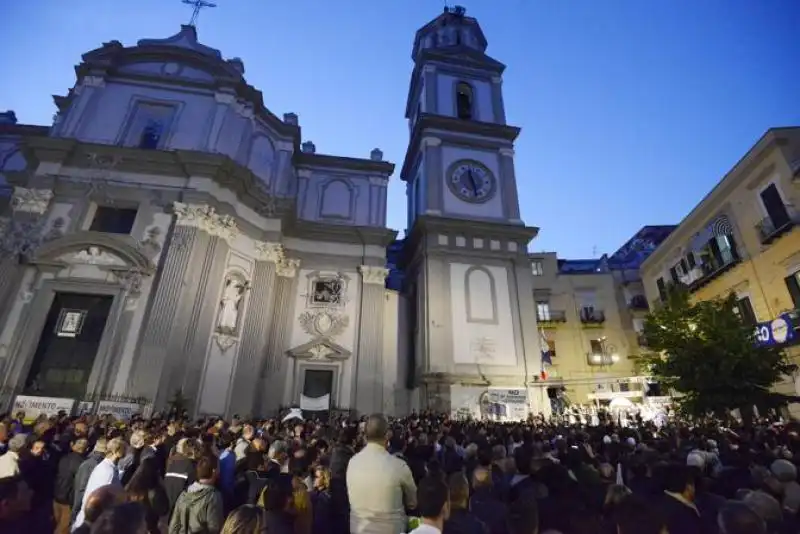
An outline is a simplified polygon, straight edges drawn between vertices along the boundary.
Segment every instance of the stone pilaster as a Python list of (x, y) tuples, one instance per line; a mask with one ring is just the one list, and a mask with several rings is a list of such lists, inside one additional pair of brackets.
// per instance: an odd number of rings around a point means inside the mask
[[(53, 196), (53, 191), (48, 189), (29, 189), (15, 186), (10, 205), (12, 210), (11, 218), (0, 220), (0, 302), (9, 302), (17, 291), (22, 280), (24, 269), (20, 264), (20, 255), (33, 252), (43, 238), (45, 216)], [(11, 306), (0, 307), (0, 328), (5, 321), (5, 317), (10, 310)]]
[(200, 248), (201, 244), (196, 242), (200, 231), (195, 227), (178, 224), (174, 228), (171, 238), (166, 246), (165, 257), (162, 263), (157, 284), (152, 291), (151, 302), (149, 312), (143, 324), (143, 334), (128, 384), (129, 394), (142, 396), (154, 402), (159, 386), (160, 378), (169, 354), (169, 344), (171, 336), (178, 334), (174, 326), (181, 298), (185, 291), (184, 282), (195, 248)]
[(425, 158), (424, 162), (425, 166), (424, 174), (426, 178), (426, 191), (422, 196), (424, 204), (424, 210), (417, 210), (421, 213), (435, 214), (442, 215), (444, 208), (443, 202), (444, 180), (448, 178), (443, 175), (445, 171), (442, 167), (442, 142), (439, 138), (427, 137), (422, 140), (425, 145)]
[(300, 261), (296, 259), (284, 259), (276, 264), (277, 280), (275, 284), (275, 297), (273, 307), (272, 321), (266, 350), (255, 398), (255, 406), (254, 411), (260, 415), (268, 415), (274, 413), (279, 407), (283, 401), (287, 372), (290, 363), (286, 354), (291, 333), (291, 319), (294, 312), (296, 292), (296, 276)]
[(362, 265), (358, 268), (362, 276), (360, 320), (360, 324), (355, 366), (355, 407), (361, 415), (383, 411), (383, 319), (385, 284), (385, 279), (388, 274), (388, 268)]
[(491, 90), (492, 106), (494, 116), (493, 118), (493, 122), (501, 124), (506, 124), (506, 116), (502, 91), (502, 77), (497, 76), (492, 78)]
[(271, 318), (273, 314), (273, 297), (276, 273), (276, 264), (284, 259), (281, 245), (272, 243), (260, 243), (257, 247), (259, 254), (251, 281), (246, 314), (242, 328), (241, 345), (238, 355), (229, 409), (230, 414), (252, 414), (262, 359), (267, 345)]
[(196, 382), (190, 386), (196, 392), (199, 379), (196, 363), (191, 369), (182, 369), (189, 353), (204, 362), (206, 350), (202, 335), (207, 342), (216, 308), (215, 302), (225, 265), (228, 249), (227, 242), (235, 239), (238, 231), (232, 217), (218, 215), (212, 207), (175, 202), (173, 206), (176, 217), (172, 233), (151, 299), (150, 308), (143, 327), (143, 333), (128, 386), (129, 393), (142, 396), (154, 402), (156, 410), (163, 408), (176, 389), (188, 384), (191, 376)]
[(513, 149), (500, 149), (500, 168), (502, 183), (502, 198), (504, 210), (507, 218), (513, 222), (521, 222), (520, 215), (517, 185), (515, 174), (514, 161), (513, 159), (514, 153)]
[(439, 114), (438, 109), (438, 86), (435, 66), (431, 65), (426, 65), (424, 68), (423, 81), (424, 83), (423, 88), (425, 95), (425, 100), (423, 108), (423, 111), (430, 114)]
[(203, 373), (208, 355), (209, 341), (215, 327), (215, 322), (220, 304), (220, 295), (225, 273), (229, 251), (229, 243), (220, 236), (211, 235), (205, 256), (197, 267), (199, 271), (197, 283), (188, 286), (194, 288), (193, 301), (190, 311), (186, 337), (180, 353), (172, 353), (178, 357), (171, 361), (171, 368), (162, 374), (162, 381), (166, 386), (159, 389), (158, 395), (159, 405), (167, 401), (172, 393), (180, 387), (186, 398), (190, 399), (195, 410), (199, 407), (199, 395)]

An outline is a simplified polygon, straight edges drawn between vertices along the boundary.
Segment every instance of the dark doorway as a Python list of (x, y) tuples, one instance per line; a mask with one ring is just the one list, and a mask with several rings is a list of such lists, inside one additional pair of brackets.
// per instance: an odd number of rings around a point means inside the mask
[(33, 395), (81, 399), (85, 396), (87, 383), (94, 363), (113, 299), (111, 296), (67, 293), (56, 293), (37, 347), (25, 385), (25, 393)]
[(304, 410), (304, 417), (311, 418), (318, 418), (322, 419), (326, 418), (332, 401), (333, 385), (334, 374), (332, 370), (312, 369), (306, 369), (304, 373), (304, 379), (302, 395), (311, 399), (317, 399), (326, 395), (330, 396), (328, 409), (317, 411)]
[(764, 206), (772, 223), (773, 229), (780, 229), (789, 222), (789, 214), (779, 192), (774, 184), (771, 184), (760, 193)]

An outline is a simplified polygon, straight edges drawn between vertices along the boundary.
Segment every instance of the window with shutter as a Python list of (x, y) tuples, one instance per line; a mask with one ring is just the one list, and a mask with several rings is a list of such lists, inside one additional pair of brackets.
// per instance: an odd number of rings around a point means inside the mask
[(686, 257), (686, 258), (688, 265), (689, 270), (693, 269), (696, 265), (696, 262), (694, 254), (690, 252)]
[(598, 339), (594, 339), (590, 340), (590, 350), (591, 354), (602, 354), (603, 350), (602, 341)]
[(799, 271), (785, 278), (785, 282), (786, 284), (795, 309), (800, 309), (800, 280), (798, 280), (798, 276), (800, 276), (800, 271)]
[(743, 323), (753, 325), (757, 323), (757, 319), (756, 317), (749, 297), (743, 297), (737, 301), (738, 314), (739, 316), (743, 322)]
[(677, 271), (675, 267), (671, 267), (669, 270), (671, 279), (672, 279), (673, 283), (677, 284), (679, 283), (679, 279)]
[(660, 300), (663, 302), (667, 300), (667, 295), (665, 282), (663, 278), (659, 277), (656, 281)]

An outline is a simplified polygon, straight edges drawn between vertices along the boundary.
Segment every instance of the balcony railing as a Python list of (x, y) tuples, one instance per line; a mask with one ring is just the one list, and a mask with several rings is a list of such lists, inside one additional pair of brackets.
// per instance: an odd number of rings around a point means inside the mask
[(605, 321), (605, 315), (602, 310), (592, 309), (587, 309), (585, 308), (580, 311), (580, 319), (583, 324), (588, 326), (595, 325), (602, 325)]
[(631, 299), (629, 303), (629, 309), (633, 310), (637, 310), (648, 311), (649, 309), (649, 305), (645, 296), (643, 295), (634, 295)]
[(719, 251), (719, 257), (714, 257), (699, 266), (699, 268), (702, 274), (690, 284), (688, 286), (689, 291), (693, 292), (702, 287), (722, 274), (740, 262), (740, 258), (736, 255), (732, 249), (723, 249)]
[(562, 323), (566, 322), (566, 312), (558, 310), (551, 310), (547, 313), (537, 313), (537, 321), (540, 323)]
[(800, 222), (800, 215), (792, 208), (785, 206), (786, 210), (786, 218), (779, 218), (767, 217), (763, 219), (756, 224), (757, 231), (762, 244), (768, 244), (770, 243), (789, 231)]

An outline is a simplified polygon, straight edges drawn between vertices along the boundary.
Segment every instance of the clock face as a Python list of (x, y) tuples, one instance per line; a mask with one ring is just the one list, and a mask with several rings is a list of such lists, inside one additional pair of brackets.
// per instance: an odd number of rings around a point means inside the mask
[(447, 178), (448, 184), (451, 190), (456, 196), (465, 201), (475, 203), (480, 203), (485, 202), (492, 198), (495, 192), (496, 186), (495, 177), (487, 167), (477, 161), (469, 160), (462, 160), (456, 162), (450, 167)]

